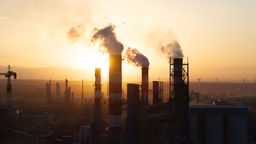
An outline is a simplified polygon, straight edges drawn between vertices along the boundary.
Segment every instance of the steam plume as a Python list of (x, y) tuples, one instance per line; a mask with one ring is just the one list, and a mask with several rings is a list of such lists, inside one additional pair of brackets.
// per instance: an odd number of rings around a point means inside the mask
[(126, 51), (125, 53), (125, 57), (128, 63), (133, 63), (134, 65), (139, 67), (140, 66), (148, 67), (149, 66), (149, 62), (147, 58), (147, 57), (140, 53), (137, 49), (133, 49), (129, 47)]
[(169, 43), (165, 46), (162, 46), (161, 49), (162, 52), (167, 54), (169, 59), (170, 57), (177, 58), (182, 58), (184, 56), (180, 45), (177, 41), (172, 41), (174, 42)]
[(78, 24), (80, 25), (74, 26), (72, 27), (68, 30), (67, 35), (70, 40), (75, 41), (79, 39), (83, 34), (84, 33), (84, 29), (83, 29), (82, 25)]
[(93, 42), (100, 41), (100, 46), (104, 49), (101, 51), (105, 52), (108, 52), (110, 54), (116, 54), (120, 55), (122, 53), (123, 49), (123, 44), (119, 42), (116, 38), (116, 34), (114, 32), (115, 27), (114, 25), (110, 25), (98, 30), (97, 28), (96, 31), (93, 36), (91, 40)]

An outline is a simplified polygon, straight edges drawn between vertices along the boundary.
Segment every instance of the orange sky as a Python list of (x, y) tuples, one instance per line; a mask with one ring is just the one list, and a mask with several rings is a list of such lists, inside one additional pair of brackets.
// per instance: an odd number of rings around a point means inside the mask
[[(103, 75), (107, 80), (107, 56), (99, 53), (96, 46), (90, 42), (90, 37), (94, 28), (101, 28), (111, 23), (116, 25), (116, 33), (119, 41), (123, 43), (125, 49), (128, 47), (136, 48), (141, 52), (148, 57), (150, 64), (150, 80), (157, 79), (168, 80), (168, 62), (165, 55), (160, 52), (161, 42), (174, 39), (179, 41), (182, 47), (185, 57), (189, 57), (191, 79), (196, 81), (199, 77), (203, 80), (210, 80), (221, 79), (224, 81), (229, 79), (238, 80), (242, 78), (246, 78), (252, 80), (256, 79), (255, 73), (256, 73), (255, 55), (256, 51), (256, 1), (252, 0), (238, 1), (240, 0), (214, 1), (196, 0), (192, 1), (188, 0), (183, 1), (165, 0), (154, 1), (146, 0), (139, 1), (133, 0), (126, 1), (110, 0), (106, 1), (100, 0), (89, 1), (79, 0), (74, 1), (66, 0), (57, 0), (53, 1), (49, 0), (40, 1), (30, 0), (14, 0), (10, 1), (0, 1), (0, 65), (13, 65), (27, 67), (65, 67), (83, 69), (86, 73), (93, 74), (94, 69), (97, 65), (103, 68)], [(140, 69), (123, 61), (123, 80), (140, 80)], [(82, 25), (81, 36), (74, 41), (70, 40), (67, 36), (67, 31), (73, 26)]]

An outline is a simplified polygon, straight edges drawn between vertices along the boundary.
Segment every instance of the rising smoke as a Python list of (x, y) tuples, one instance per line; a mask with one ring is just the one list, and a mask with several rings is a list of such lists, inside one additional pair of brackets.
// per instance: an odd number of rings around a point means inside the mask
[(169, 43), (165, 46), (163, 46), (161, 47), (161, 51), (166, 54), (167, 54), (168, 58), (172, 57), (173, 58), (183, 58), (184, 54), (183, 56), (183, 52), (180, 45), (177, 41), (174, 41)]
[(73, 41), (77, 41), (83, 34), (84, 33), (84, 29), (82, 25), (80, 24), (76, 26), (73, 26), (69, 29), (67, 33), (67, 38), (68, 36), (69, 40)]
[(133, 49), (129, 47), (126, 51), (125, 54), (125, 59), (126, 59), (128, 63), (130, 63), (134, 64), (134, 65), (139, 67), (140, 66), (147, 67), (149, 66), (149, 62), (147, 58), (147, 57), (140, 53), (137, 49)]
[(100, 29), (95, 29), (95, 32), (91, 40), (93, 42), (100, 41), (100, 45), (102, 49), (101, 51), (104, 53), (105, 52), (112, 54), (121, 55), (121, 54), (123, 50), (123, 44), (118, 41), (114, 32), (115, 26), (113, 25), (109, 25), (104, 28)]

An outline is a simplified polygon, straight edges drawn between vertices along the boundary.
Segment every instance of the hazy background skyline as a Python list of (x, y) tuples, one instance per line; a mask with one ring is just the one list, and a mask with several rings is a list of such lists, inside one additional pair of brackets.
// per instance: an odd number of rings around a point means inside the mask
[[(90, 1), (80, 0), (73, 1), (65, 0), (9, 0), (11, 1), (0, 0), (0, 65), (4, 66), (11, 65), (32, 68), (55, 67), (80, 69), (84, 76), (81, 76), (75, 72), (65, 77), (76, 79), (81, 79), (84, 77), (94, 78), (94, 68), (100, 66), (103, 70), (103, 80), (107, 80), (108, 72), (107, 55), (102, 55), (97, 49), (97, 45), (91, 44), (91, 34), (94, 28), (101, 28), (111, 23), (116, 26), (116, 32), (118, 40), (123, 43), (126, 50), (129, 47), (136, 48), (147, 57), (150, 63), (150, 70), (149, 75), (151, 80), (157, 79), (168, 80), (168, 61), (165, 55), (161, 53), (160, 48), (165, 41), (173, 40), (177, 40), (182, 47), (185, 58), (189, 57), (191, 79), (195, 81), (199, 78), (203, 80), (212, 81), (216, 79), (238, 81), (244, 78), (251, 80), (256, 79), (255, 75), (256, 71), (255, 55), (256, 51), (256, 1), (252, 0), (229, 0), (223, 1), (219, 0), (213, 1), (197, 0), (191, 1), (187, 0), (183, 1), (164, 0), (154, 1), (145, 0), (139, 1), (133, 0), (125, 1), (111, 0), (107, 1), (99, 0)], [(123, 78), (125, 81), (129, 80), (140, 81), (140, 68), (134, 66), (123, 61)], [(55, 79), (55, 76), (49, 76), (49, 72), (44, 76), (38, 74), (38, 78)], [(74, 38), (70, 38), (68, 33), (73, 27), (77, 32), (73, 34)], [(29, 78), (29, 77), (21, 75), (21, 78)], [(63, 74), (64, 69), (58, 71)]]

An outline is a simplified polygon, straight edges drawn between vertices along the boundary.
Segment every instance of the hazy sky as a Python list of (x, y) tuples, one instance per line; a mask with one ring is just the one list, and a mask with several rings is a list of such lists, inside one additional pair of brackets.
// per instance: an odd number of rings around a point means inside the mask
[[(238, 80), (245, 77), (252, 80), (256, 79), (256, 65), (255, 61), (256, 49), (256, 0), (184, 0), (180, 1), (168, 0), (129, 0), (125, 1), (119, 0), (94, 0), (92, 1), (78, 0), (0, 0), (0, 65), (12, 65), (28, 67), (61, 67), (80, 68), (92, 75), (96, 65), (103, 67), (103, 74), (107, 80), (107, 55), (103, 55), (98, 52), (97, 47), (90, 42), (92, 32), (95, 27), (101, 28), (111, 23), (115, 25), (118, 40), (124, 44), (125, 48), (129, 47), (136, 48), (141, 52), (148, 57), (150, 64), (150, 80), (157, 79), (168, 80), (168, 61), (165, 55), (160, 52), (162, 41), (175, 40), (179, 41), (182, 47), (185, 57), (189, 57), (191, 79), (195, 80), (200, 77), (203, 80), (215, 80), (216, 78), (224, 80)], [(140, 68), (135, 67), (124, 62), (123, 69), (123, 80), (131, 79), (140, 80)], [(79, 27), (80, 31), (78, 38), (74, 40), (68, 39), (67, 32), (72, 27)]]

